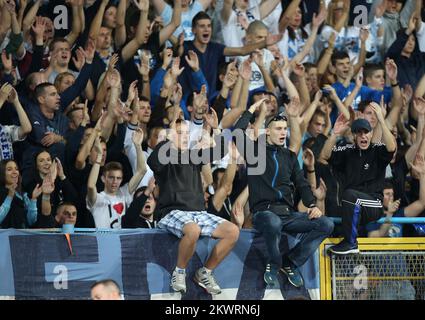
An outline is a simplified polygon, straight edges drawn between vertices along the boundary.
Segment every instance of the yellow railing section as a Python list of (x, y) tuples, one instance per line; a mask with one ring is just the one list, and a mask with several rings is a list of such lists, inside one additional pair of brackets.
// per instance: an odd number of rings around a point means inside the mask
[[(357, 238), (360, 252), (377, 251), (381, 252), (390, 251), (407, 251), (411, 252), (418, 251), (425, 251), (425, 237), (420, 238), (416, 237), (417, 238)], [(326, 250), (331, 246), (340, 242), (343, 239), (337, 238), (329, 238), (324, 240), (320, 246), (319, 257), (320, 283), (320, 294), (321, 300), (332, 300), (332, 273), (331, 256)], [(393, 277), (383, 276), (385, 277), (376, 276), (372, 276), (367, 278), (370, 280), (402, 280), (407, 278), (398, 276)], [(416, 280), (425, 279), (425, 274), (408, 277), (409, 280)], [(338, 280), (353, 280), (352, 276), (345, 279), (339, 277)]]

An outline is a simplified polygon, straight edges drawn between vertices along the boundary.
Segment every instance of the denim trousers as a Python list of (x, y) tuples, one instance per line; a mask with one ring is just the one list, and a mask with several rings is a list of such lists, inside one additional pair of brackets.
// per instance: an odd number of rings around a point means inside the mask
[(253, 224), (255, 229), (261, 233), (264, 238), (268, 252), (271, 266), (278, 268), (282, 267), (282, 254), (280, 251), (280, 244), (282, 232), (295, 236), (302, 233), (301, 240), (288, 252), (283, 256), (298, 267), (302, 266), (315, 251), (324, 239), (331, 235), (334, 225), (332, 220), (325, 216), (310, 220), (307, 213), (291, 212), (287, 216), (278, 215), (271, 211), (258, 211), (253, 214)]

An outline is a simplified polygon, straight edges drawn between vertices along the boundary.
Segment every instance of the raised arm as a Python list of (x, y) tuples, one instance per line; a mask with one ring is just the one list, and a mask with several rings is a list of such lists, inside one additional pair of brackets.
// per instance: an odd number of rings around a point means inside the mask
[(18, 22), (21, 27), (22, 29), (23, 27), (23, 23), (24, 13), (26, 9), (28, 4), (27, 0), (21, 0), (20, 3), (20, 7), (18, 13)]
[(89, 38), (95, 41), (96, 41), (97, 38), (100, 31), (101, 26), (106, 7), (109, 1), (110, 0), (101, 0), (101, 3), (95, 16), (91, 24), (89, 32)]
[(221, 11), (221, 15), (222, 21), (225, 25), (227, 24), (231, 14), (233, 6), (235, 0), (224, 0), (223, 5), (223, 7)]
[(344, 118), (348, 120), (349, 118), (350, 120), (350, 114), (348, 108), (342, 103), (337, 94), (335, 90), (336, 89), (329, 85), (327, 85), (323, 88), (329, 92), (329, 96), (333, 102), (334, 102), (337, 107), (339, 112), (344, 115)]
[(94, 129), (79, 151), (74, 164), (75, 168), (79, 170), (83, 170), (85, 168), (86, 164), (86, 160), (89, 156), (92, 148), (94, 146), (95, 140), (99, 137), (101, 132), (100, 125), (102, 119), (100, 118), (97, 123)]
[(66, 37), (66, 38), (69, 42), (71, 49), (81, 32), (85, 31), (82, 29), (83, 25), (83, 21), (80, 19), (83, 18), (83, 20), (85, 16), (81, 17), (80, 9), (83, 5), (83, 3), (78, 0), (71, 0), (70, 3), (72, 7), (72, 27), (71, 31)]
[(294, 74), (298, 77), (299, 85), (298, 91), (299, 93), (300, 98), (301, 106), (303, 106), (303, 109), (308, 106), (311, 102), (310, 95), (307, 84), (305, 74), (305, 69), (304, 65), (300, 63), (296, 63), (293, 68), (293, 70)]
[(24, 34), (30, 31), (30, 29), (36, 17), (36, 15), (39, 9), (41, 4), (41, 0), (36, 0), (25, 16), (22, 23), (22, 29), (24, 33)]
[(139, 128), (138, 127), (133, 134), (132, 140), (134, 144), (136, 150), (137, 160), (137, 168), (129, 182), (128, 187), (130, 195), (131, 194), (133, 194), (146, 172), (146, 161), (144, 157), (144, 155), (141, 144), (142, 144), (143, 140), (143, 130)]
[(90, 206), (92, 206), (96, 203), (97, 195), (97, 190), (96, 185), (99, 174), (101, 161), (103, 156), (103, 152), (100, 140), (99, 136), (98, 138), (97, 136), (94, 146), (97, 153), (97, 157), (95, 162), (92, 167), (90, 172), (87, 184), (87, 200)]
[(206, 10), (207, 12), (207, 10), (209, 7), (212, 1), (213, 0), (198, 0), (201, 4), (205, 12)]
[(320, 25), (325, 21), (328, 13), (326, 7), (324, 6), (323, 5), (317, 17), (315, 13), (313, 14), (312, 27), (311, 33), (306, 42), (301, 52), (298, 53), (293, 59), (293, 60), (298, 61), (303, 61), (305, 57), (309, 54), (315, 42)]
[(256, 63), (260, 70), (263, 76), (265, 85), (268, 91), (269, 91), (273, 92), (275, 88), (273, 82), (273, 81), (269, 72), (265, 67), (264, 64), (264, 58), (263, 54), (261, 50), (256, 50), (252, 55), (253, 61)]
[(163, 28), (161, 30), (159, 35), (160, 39), (160, 45), (162, 45), (175, 31), (180, 25), (181, 23), (181, 14), (182, 10), (181, 5), (181, 0), (174, 0), (174, 5), (172, 17), (170, 23), (168, 24)]
[(420, 186), (419, 195), (419, 199), (415, 201), (409, 205), (405, 208), (404, 213), (406, 217), (416, 217), (422, 213), (425, 208), (425, 162), (422, 157), (418, 157), (415, 161), (415, 163), (412, 167), (412, 169), (416, 171), (419, 175)]
[(415, 143), (408, 149), (405, 155), (405, 159), (408, 166), (409, 167), (410, 167), (410, 163), (413, 162), (413, 161), (421, 143), (423, 137), (423, 133), (425, 126), (425, 99), (421, 98), (417, 98), (413, 99), (413, 104), (415, 111), (416, 109), (418, 114), (417, 121), (417, 127), (416, 129), (417, 135)]
[(266, 0), (262, 2), (261, 3), (259, 7), (260, 14), (260, 18), (261, 20), (267, 17), (276, 7), (280, 2), (280, 0)]
[(327, 139), (321, 152), (318, 160), (320, 163), (327, 164), (328, 160), (330, 159), (332, 154), (332, 150), (336, 144), (337, 140), (338, 137), (342, 137), (349, 127), (349, 121), (345, 119), (342, 115), (340, 115), (335, 123), (333, 132), (329, 138)]
[(307, 130), (308, 125), (316, 110), (319, 104), (322, 97), (322, 91), (318, 90), (315, 95), (314, 99), (311, 103), (303, 112), (301, 116), (302, 120), (301, 125), (302, 134), (303, 133)]
[(18, 94), (14, 88), (12, 88), (9, 98), (9, 101), (13, 104), (18, 115), (19, 120), (20, 124), (19, 131), (19, 139), (23, 139), (27, 136), (26, 135), (30, 133), (32, 129), (31, 123), (28, 117), (19, 100)]
[[(14, 1), (10, 1), (9, 3), (6, 3), (6, 7), (9, 14), (10, 14), (11, 24), (11, 29), (13, 34), (16, 35), (20, 35), (22, 30), (21, 31), (21, 26), (18, 20)], [(25, 52), (24, 43), (22, 42), (17, 49), (16, 54), (19, 57), (23, 57), (23, 56)]]
[(138, 2), (134, 2), (140, 11), (140, 16), (138, 24), (136, 31), (136, 36), (130, 42), (126, 44), (122, 50), (121, 55), (123, 62), (127, 61), (134, 56), (137, 51), (144, 41), (145, 35), (145, 31), (148, 27), (148, 18), (149, 4), (149, 0), (139, 0)]
[(318, 74), (319, 77), (325, 73), (331, 60), (331, 57), (333, 53), (336, 36), (336, 33), (332, 32), (328, 40), (328, 46), (325, 51), (322, 57), (317, 64)]
[(225, 199), (231, 194), (232, 190), (233, 182), (237, 169), (237, 161), (239, 157), (239, 153), (236, 147), (233, 142), (229, 149), (230, 157), (230, 161), (227, 167), (220, 184), (213, 197), (212, 201), (215, 208), (218, 212), (222, 209)]
[(377, 104), (373, 102), (372, 101), (369, 105), (376, 114), (382, 129), (382, 139), (386, 146), (388, 152), (394, 152), (396, 149), (396, 143), (395, 139), (387, 125), (384, 118), (381, 107)]
[(231, 110), (224, 115), (221, 121), (221, 126), (223, 129), (232, 127), (237, 120), (242, 114), (245, 110), (248, 102), (249, 88), (249, 83), (251, 76), (251, 62), (248, 58), (247, 60), (243, 62), (240, 68), (239, 77), (232, 94), (231, 105)]
[(125, 21), (127, 5), (127, 0), (120, 0), (118, 6), (116, 16), (116, 26), (114, 38), (116, 48), (120, 48), (124, 45), (127, 36), (126, 31)]
[(296, 10), (299, 6), (301, 2), (301, 0), (293, 0), (289, 5), (285, 11), (283, 12), (279, 21), (279, 32), (284, 32), (288, 26), (289, 24), (290, 18), (294, 15)]
[(391, 110), (386, 118), (386, 123), (391, 131), (397, 124), (398, 119), (399, 119), (403, 103), (402, 98), (400, 87), (397, 80), (397, 66), (393, 60), (387, 59), (385, 66), (387, 75), (389, 79), (392, 89)]
[(366, 53), (367, 55), (366, 48), (366, 41), (369, 35), (369, 31), (366, 29), (361, 28), (360, 33), (360, 51), (358, 61), (354, 66), (353, 69), (353, 75), (357, 75), (357, 74), (363, 66), (366, 60)]
[(343, 103), (346, 108), (349, 108), (352, 104), (357, 96), (363, 84), (363, 74), (362, 70), (360, 70), (356, 77), (355, 86), (349, 95), (344, 99)]
[(289, 118), (289, 123), (291, 132), (290, 143), (289, 149), (296, 154), (300, 151), (302, 143), (302, 133), (299, 120), (300, 111), (301, 107), (299, 98), (295, 97), (291, 99), (290, 104), (285, 105), (287, 114)]
[(242, 47), (225, 47), (223, 53), (226, 56), (244, 56), (249, 54), (253, 52), (258, 49), (262, 49), (273, 45), (281, 40), (283, 36), (283, 34), (279, 34), (275, 35), (268, 35), (266, 39), (267, 40), (260, 41), (256, 43), (246, 45)]

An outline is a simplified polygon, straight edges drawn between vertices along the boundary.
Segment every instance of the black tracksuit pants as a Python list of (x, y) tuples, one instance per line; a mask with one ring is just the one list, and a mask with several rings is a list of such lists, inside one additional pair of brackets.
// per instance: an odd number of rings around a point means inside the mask
[(381, 201), (376, 197), (352, 189), (348, 189), (344, 191), (342, 198), (342, 223), (344, 240), (351, 244), (357, 244), (358, 226), (361, 225), (365, 225), (370, 222), (378, 220), (383, 214), (383, 209)]

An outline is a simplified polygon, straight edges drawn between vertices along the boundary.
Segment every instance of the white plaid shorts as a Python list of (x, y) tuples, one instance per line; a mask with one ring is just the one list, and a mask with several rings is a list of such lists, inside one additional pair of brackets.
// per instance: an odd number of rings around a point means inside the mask
[(226, 220), (216, 215), (210, 214), (205, 211), (189, 211), (173, 210), (160, 220), (158, 224), (158, 228), (164, 229), (170, 232), (180, 238), (184, 237), (183, 236), (182, 230), (187, 223), (193, 222), (197, 224), (201, 229), (201, 236), (207, 236), (211, 237), (213, 232), (218, 226), (218, 225)]

